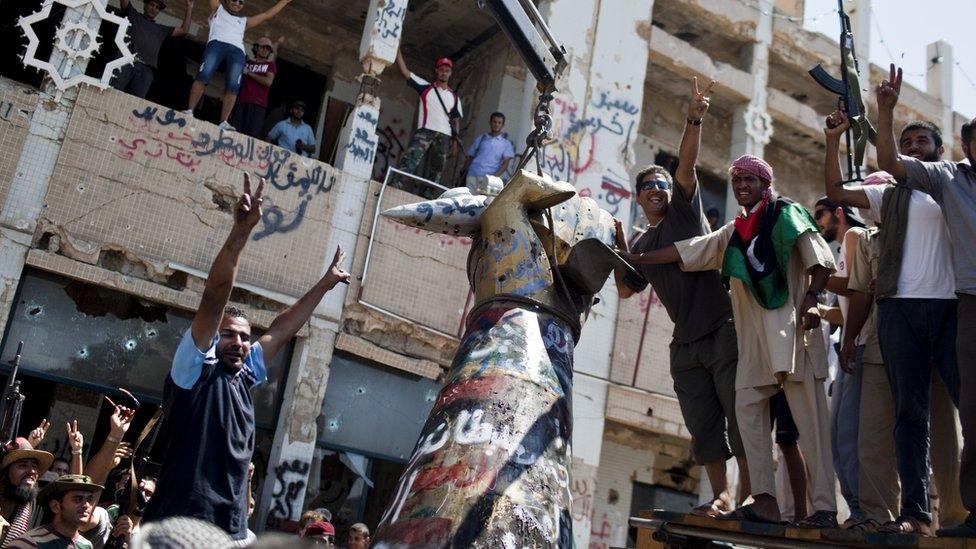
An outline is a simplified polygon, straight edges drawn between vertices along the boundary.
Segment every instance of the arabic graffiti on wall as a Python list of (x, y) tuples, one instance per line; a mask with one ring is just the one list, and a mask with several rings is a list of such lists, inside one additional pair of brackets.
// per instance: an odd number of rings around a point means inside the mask
[(286, 233), (297, 229), (305, 218), (309, 204), (317, 195), (330, 193), (337, 180), (336, 172), (323, 164), (241, 134), (221, 131), (212, 134), (209, 125), (204, 129), (192, 129), (187, 119), (178, 112), (149, 105), (141, 110), (134, 108), (128, 117), (135, 135), (131, 137), (114, 136), (110, 138), (116, 146), (113, 152), (117, 157), (141, 163), (158, 160), (195, 174), (206, 162), (216, 161), (228, 166), (247, 171), (265, 179), (267, 184), (278, 191), (297, 192), (298, 204), (293, 213), (289, 214), (273, 202), (274, 195), (270, 194), (264, 208), (261, 225), (251, 238), (259, 240), (277, 233)]
[[(545, 169), (558, 179), (574, 182), (577, 186), (581, 196), (591, 196), (616, 217), (631, 197), (630, 185), (626, 174), (615, 173), (613, 167), (626, 163), (628, 150), (636, 132), (641, 109), (627, 99), (616, 97), (608, 91), (598, 91), (585, 107), (566, 97), (557, 97), (554, 101), (554, 142), (546, 147), (544, 158)], [(579, 175), (596, 170), (598, 178), (586, 178), (587, 182), (581, 182)], [(611, 159), (610, 155), (619, 156), (621, 161)]]

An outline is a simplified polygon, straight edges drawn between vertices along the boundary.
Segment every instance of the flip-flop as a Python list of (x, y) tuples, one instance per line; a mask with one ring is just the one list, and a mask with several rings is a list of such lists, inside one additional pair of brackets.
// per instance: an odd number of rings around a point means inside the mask
[(722, 520), (736, 521), (753, 522), (767, 524), (780, 525), (780, 521), (776, 520), (767, 519), (760, 516), (754, 511), (751, 505), (747, 505), (738, 508), (727, 514), (717, 517)]

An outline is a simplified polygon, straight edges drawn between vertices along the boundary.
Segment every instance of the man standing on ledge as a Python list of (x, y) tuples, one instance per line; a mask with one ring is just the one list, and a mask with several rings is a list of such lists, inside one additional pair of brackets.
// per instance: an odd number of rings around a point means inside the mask
[[(455, 150), (460, 139), (459, 121), (463, 115), (460, 99), (448, 84), (453, 68), (453, 61), (448, 58), (438, 59), (435, 66), (436, 81), (432, 84), (412, 73), (405, 63), (402, 54), (398, 51), (396, 61), (401, 74), (407, 81), (408, 85), (420, 95), (419, 109), (417, 127), (403, 156), (400, 161), (399, 169), (418, 176), (425, 176), (418, 172), (426, 154), (428, 170), (425, 178), (439, 183), (449, 149), (452, 154)], [(414, 185), (400, 185), (412, 190)]]
[(735, 198), (743, 210), (733, 222), (712, 233), (676, 243), (660, 249), (629, 256), (634, 265), (679, 263), (684, 271), (720, 270), (730, 278), (732, 307), (735, 320), (739, 358), (737, 367), (735, 413), (747, 459), (753, 502), (727, 515), (729, 519), (779, 524), (780, 518), (774, 479), (769, 402), (781, 386), (801, 436), (799, 442), (810, 471), (810, 493), (815, 513), (794, 524), (801, 528), (836, 528), (835, 476), (832, 468), (828, 406), (822, 384), (827, 376), (826, 348), (819, 329), (820, 319), (814, 311), (834, 267), (833, 256), (811, 215), (797, 203), (773, 193), (773, 169), (766, 161), (747, 154), (734, 161), (730, 173)]
[[(682, 415), (692, 437), (692, 452), (696, 462), (704, 466), (712, 489), (713, 499), (694, 509), (693, 514), (713, 516), (732, 511), (736, 505), (726, 475), (726, 461), (734, 454), (742, 471), (744, 492), (749, 493), (748, 471), (735, 417), (735, 386), (737, 357), (736, 336), (732, 318), (732, 306), (718, 270), (714, 269), (697, 272), (684, 272), (675, 264), (662, 265), (637, 265), (640, 277), (619, 269), (614, 272), (620, 298), (628, 298), (652, 285), (675, 326), (670, 347), (670, 370)], [(711, 229), (704, 215), (696, 168), (701, 138), (703, 118), (709, 107), (709, 93), (714, 81), (701, 92), (695, 77), (688, 109), (688, 115), (679, 150), (679, 161), (674, 184), (668, 170), (653, 164), (637, 174), (637, 202), (648, 219), (649, 227), (633, 246), (636, 253), (660, 248), (688, 238), (709, 234)], [(617, 225), (618, 247), (627, 249), (622, 228)]]
[(189, 516), (220, 526), (239, 542), (247, 536), (248, 471), (254, 448), (255, 436), (254, 406), (251, 390), (268, 379), (265, 366), (308, 320), (321, 298), (338, 283), (347, 281), (350, 275), (341, 268), (344, 254), (339, 248), (326, 274), (306, 294), (275, 318), (265, 334), (252, 344), (251, 327), (243, 310), (227, 305), (234, 285), (239, 257), (261, 215), (263, 179), (252, 195), (249, 177), (244, 175), (244, 193), (235, 206), (233, 227), (211, 268), (198, 309), (174, 356), (172, 371), (165, 381), (163, 408), (166, 416), (165, 451), (156, 491), (145, 510), (143, 522), (148, 523), (174, 516)]

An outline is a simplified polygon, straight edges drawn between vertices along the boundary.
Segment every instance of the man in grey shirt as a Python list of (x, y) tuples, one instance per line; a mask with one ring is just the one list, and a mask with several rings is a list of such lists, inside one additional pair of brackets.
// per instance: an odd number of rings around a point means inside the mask
[(964, 441), (960, 471), (960, 491), (963, 503), (969, 513), (967, 520), (958, 527), (939, 529), (938, 536), (976, 538), (976, 391), (976, 362), (972, 358), (976, 353), (976, 255), (972, 252), (976, 238), (976, 118), (961, 127), (962, 143), (967, 162), (924, 162), (908, 157), (898, 155), (893, 130), (893, 112), (898, 100), (902, 79), (902, 70), (892, 63), (888, 80), (884, 81), (876, 88), (879, 114), (877, 149), (879, 167), (893, 175), (901, 185), (928, 193), (941, 206), (949, 232), (958, 301), (958, 319), (956, 344), (960, 384), (959, 411)]
[(129, 34), (135, 56), (135, 62), (122, 68), (112, 84), (115, 89), (140, 97), (145, 98), (154, 78), (161, 46), (166, 37), (171, 36), (176, 37), (185, 35), (189, 29), (194, 0), (187, 0), (184, 18), (180, 27), (172, 27), (157, 23), (156, 18), (166, 7), (165, 0), (146, 0), (143, 13), (138, 12), (131, 3), (131, 0), (120, 0), (120, 5), (130, 22)]
[[(738, 352), (730, 298), (718, 271), (683, 272), (677, 264), (663, 265), (637, 265), (641, 277), (615, 271), (618, 293), (621, 298), (628, 298), (651, 284), (675, 325), (670, 350), (670, 370), (683, 418), (692, 436), (692, 452), (696, 461), (705, 467), (713, 492), (713, 498), (692, 512), (699, 515), (716, 516), (732, 511), (735, 505), (726, 474), (726, 460), (735, 455), (743, 476), (743, 493), (750, 493), (745, 456), (736, 422), (734, 399)], [(704, 214), (695, 166), (700, 146), (702, 120), (709, 106), (708, 92), (714, 81), (701, 92), (695, 79), (685, 128), (679, 149), (679, 162), (675, 185), (669, 172), (661, 166), (652, 165), (642, 170), (636, 177), (636, 199), (651, 225), (632, 247), (634, 253), (658, 249), (678, 241), (710, 233), (710, 228)], [(618, 246), (626, 249), (622, 228), (617, 225)]]

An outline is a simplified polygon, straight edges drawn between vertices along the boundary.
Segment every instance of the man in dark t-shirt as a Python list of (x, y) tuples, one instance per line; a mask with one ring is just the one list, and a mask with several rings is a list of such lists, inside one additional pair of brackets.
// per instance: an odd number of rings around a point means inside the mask
[(134, 63), (122, 68), (112, 84), (115, 89), (140, 97), (145, 98), (154, 78), (161, 46), (166, 37), (171, 36), (176, 37), (185, 35), (189, 31), (194, 0), (187, 0), (184, 18), (179, 28), (156, 23), (156, 18), (166, 7), (165, 0), (146, 0), (143, 13), (138, 12), (129, 0), (120, 0), (120, 5), (130, 23), (129, 34), (135, 59)]
[[(709, 516), (715, 516), (733, 510), (734, 504), (726, 473), (726, 460), (734, 455), (745, 473), (745, 456), (739, 436), (734, 413), (734, 393), (738, 353), (730, 299), (718, 271), (685, 272), (676, 264), (662, 265), (636, 265), (641, 277), (619, 271), (615, 273), (619, 297), (627, 298), (645, 289), (650, 283), (675, 325), (670, 348), (670, 367), (675, 390), (685, 423), (692, 436), (692, 453), (697, 462), (705, 467), (714, 495), (712, 500), (696, 508), (692, 513)], [(676, 186), (670, 173), (663, 167), (651, 164), (636, 176), (636, 199), (649, 221), (649, 227), (638, 239), (630, 251), (636, 253), (659, 249), (675, 242), (710, 233), (710, 228), (704, 214), (695, 166), (700, 146), (701, 124), (709, 104), (708, 93), (714, 82), (701, 91), (695, 78), (687, 121), (680, 145)], [(747, 473), (743, 477), (744, 493), (749, 493)], [(623, 248), (627, 244), (621, 238), (618, 244)]]
[(323, 296), (339, 282), (346, 282), (350, 275), (342, 269), (343, 252), (338, 248), (328, 271), (305, 295), (275, 318), (264, 335), (251, 344), (251, 325), (242, 309), (227, 306), (234, 283), (238, 260), (252, 230), (261, 217), (263, 179), (252, 196), (249, 178), (244, 174), (244, 193), (235, 206), (233, 228), (211, 267), (198, 309), (175, 354), (172, 370), (165, 383), (163, 405), (166, 421), (164, 433), (164, 456), (156, 491), (146, 507), (142, 522), (147, 523), (175, 516), (189, 516), (217, 525), (225, 530), (237, 541), (247, 537), (248, 471), (253, 454), (255, 437), (254, 405), (251, 390), (267, 379), (266, 365), (308, 320)]

